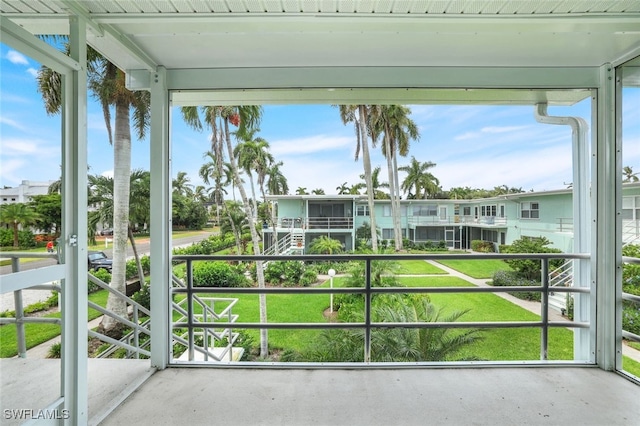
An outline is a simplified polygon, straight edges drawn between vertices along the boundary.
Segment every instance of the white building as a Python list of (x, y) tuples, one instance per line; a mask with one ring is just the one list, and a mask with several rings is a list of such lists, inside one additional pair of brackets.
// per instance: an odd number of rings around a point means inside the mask
[(31, 201), (33, 196), (38, 195), (47, 195), (49, 186), (55, 181), (37, 181), (23, 180), (19, 186), (11, 188), (4, 188), (0, 189), (0, 204), (26, 203)]

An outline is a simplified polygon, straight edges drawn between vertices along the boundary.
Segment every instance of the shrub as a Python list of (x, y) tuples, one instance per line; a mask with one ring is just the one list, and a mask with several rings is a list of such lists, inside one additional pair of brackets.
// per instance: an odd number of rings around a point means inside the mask
[(640, 335), (640, 306), (632, 304), (629, 304), (623, 307), (622, 318), (622, 328), (628, 332), (638, 335)]
[[(37, 246), (36, 240), (34, 235), (31, 231), (27, 230), (18, 230), (18, 242), (20, 248), (32, 248)], [(13, 230), (6, 228), (0, 228), (0, 246), (5, 247), (13, 247)]]
[(303, 262), (299, 261), (278, 261), (274, 262), (269, 262), (265, 271), (265, 281), (274, 284), (281, 284), (287, 286), (295, 286), (301, 284), (301, 280), (305, 270), (305, 266)]
[(47, 353), (46, 358), (54, 358), (58, 359), (61, 358), (61, 344), (62, 343), (58, 342), (51, 345)]
[[(107, 271), (103, 269), (99, 269), (98, 271), (90, 271), (90, 274), (107, 284), (111, 283), (111, 274)], [(100, 287), (96, 284), (90, 281), (88, 283), (88, 293), (92, 293), (96, 291), (100, 290)]]
[[(494, 275), (492, 285), (495, 286), (539, 286), (540, 283), (534, 280), (529, 280), (519, 276), (513, 271), (497, 271)], [(527, 291), (525, 292), (507, 292), (515, 297), (525, 300), (536, 301), (541, 301), (541, 293), (536, 291)]]
[(193, 266), (193, 284), (197, 287), (244, 287), (249, 284), (245, 277), (229, 264), (221, 261), (210, 262), (206, 261), (195, 262)]
[(148, 309), (150, 309), (150, 286), (148, 282), (141, 285), (140, 290), (133, 294), (131, 298), (136, 302)]
[(484, 253), (490, 253), (495, 251), (494, 244), (494, 243), (490, 241), (476, 240), (472, 240), (471, 243), (471, 249), (474, 251)]
[[(504, 251), (507, 253), (561, 253), (561, 250), (546, 247), (552, 243), (544, 237), (531, 238), (527, 237), (523, 237), (518, 240), (514, 241), (510, 246), (506, 246)], [(512, 267), (518, 276), (530, 280), (535, 280), (539, 281), (541, 277), (541, 262), (537, 259), (506, 259), (505, 262)], [(549, 262), (549, 270), (557, 269), (563, 263), (562, 259), (554, 259)]]
[(316, 281), (317, 283), (317, 273), (312, 269), (306, 269), (303, 274), (300, 280), (300, 285), (305, 287), (315, 283)]

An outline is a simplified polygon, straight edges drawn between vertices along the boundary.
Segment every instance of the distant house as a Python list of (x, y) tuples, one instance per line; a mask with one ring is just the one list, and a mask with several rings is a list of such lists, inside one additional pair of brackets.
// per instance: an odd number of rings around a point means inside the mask
[(55, 181), (47, 181), (43, 182), (24, 180), (19, 186), (11, 188), (4, 188), (0, 189), (0, 205), (4, 204), (25, 203), (30, 202), (33, 196), (38, 195), (47, 195), (49, 186)]
[[(472, 240), (492, 241), (497, 246), (510, 243), (524, 236), (546, 237), (554, 247), (566, 252), (573, 251), (573, 205), (571, 188), (550, 191), (517, 193), (490, 198), (467, 200), (438, 199), (416, 200), (401, 200), (401, 225), (403, 237), (417, 243), (429, 241), (436, 242), (444, 241), (447, 247), (458, 249), (470, 249)], [(369, 221), (370, 214), (366, 196), (362, 195), (280, 195), (267, 197), (267, 201), (277, 205), (276, 229), (280, 246), (279, 253), (304, 253), (314, 239), (323, 234), (341, 242), (346, 250), (353, 250), (356, 244), (356, 230)], [(640, 242), (640, 183), (630, 183), (623, 186), (622, 227), (624, 243)], [(376, 223), (383, 239), (394, 239), (394, 233), (390, 200), (375, 200)], [(263, 228), (266, 253), (273, 243), (273, 227)]]

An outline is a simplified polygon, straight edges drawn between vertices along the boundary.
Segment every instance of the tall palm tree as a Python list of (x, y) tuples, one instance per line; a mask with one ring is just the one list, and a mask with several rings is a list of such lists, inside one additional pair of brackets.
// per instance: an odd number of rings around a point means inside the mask
[(409, 165), (399, 167), (398, 170), (408, 173), (401, 185), (401, 188), (406, 194), (413, 195), (413, 198), (418, 199), (427, 198), (429, 193), (434, 190), (432, 189), (439, 188), (439, 180), (432, 174), (428, 170), (436, 166), (436, 163), (430, 162), (420, 162), (412, 155)]
[(407, 156), (409, 150), (410, 140), (417, 140), (419, 136), (417, 125), (409, 117), (411, 111), (408, 107), (400, 105), (385, 105), (378, 108), (376, 115), (372, 117), (371, 129), (373, 136), (383, 132), (384, 138), (384, 142), (382, 146), (382, 151), (387, 161), (387, 169), (388, 173), (392, 215), (394, 226), (394, 238), (396, 252), (402, 248), (402, 238), (399, 213), (400, 211), (400, 188), (398, 174), (397, 155)]
[[(223, 152), (222, 147), (226, 147), (226, 152), (233, 174), (233, 179), (239, 191), (247, 218), (253, 217), (251, 205), (240, 179), (240, 170), (237, 159), (234, 154), (234, 149), (231, 138), (230, 124), (238, 127), (236, 134), (244, 135), (251, 129), (257, 128), (261, 118), (262, 110), (261, 106), (206, 106), (201, 109), (206, 127), (210, 127), (212, 131), (211, 148), (215, 155), (221, 158)], [(185, 122), (193, 128), (201, 131), (203, 127), (197, 107), (183, 107), (181, 111)], [(260, 248), (261, 238), (256, 228), (255, 223), (251, 223), (249, 227), (251, 233), (253, 250), (255, 255), (260, 255)], [(268, 334), (266, 329), (260, 329), (260, 356), (264, 357), (268, 356)], [(259, 294), (260, 321), (266, 323), (267, 315), (266, 294)], [(259, 289), (265, 287), (263, 265), (261, 261), (256, 261), (256, 272)]]
[[(101, 105), (110, 143), (114, 146), (113, 237), (113, 264), (111, 286), (122, 293), (126, 293), (126, 256), (128, 232), (131, 162), (131, 125), (133, 125), (139, 139), (144, 139), (150, 120), (150, 93), (146, 91), (131, 92), (126, 88), (124, 72), (88, 46), (87, 51), (87, 74), (88, 88)], [(42, 95), (47, 113), (55, 114), (60, 112), (62, 103), (61, 77), (50, 68), (42, 67), (38, 73), (38, 89)], [(105, 315), (100, 325), (100, 331), (109, 336), (120, 338), (125, 325), (110, 316)], [(107, 303), (108, 310), (122, 317), (127, 317), (126, 302), (110, 294)], [(112, 107), (115, 114), (115, 128), (112, 133), (111, 121)]]
[(374, 203), (374, 193), (372, 181), (372, 173), (369, 149), (367, 125), (369, 121), (369, 114), (370, 108), (365, 105), (338, 105), (339, 113), (343, 124), (354, 123), (354, 127), (356, 132), (356, 141), (355, 160), (357, 161), (361, 151), (363, 159), (364, 178), (367, 190), (368, 205), (370, 214), (371, 238), (372, 250), (377, 253), (378, 249)]
[(19, 247), (19, 226), (28, 226), (36, 223), (39, 217), (39, 215), (28, 204), (22, 203), (13, 203), (11, 204), (7, 204), (0, 206), (0, 222), (10, 225), (13, 231), (13, 247), (15, 248)]
[(174, 193), (182, 195), (189, 198), (193, 196), (193, 185), (189, 183), (190, 179), (185, 171), (179, 171), (176, 178), (172, 180), (172, 188)]
[(236, 132), (236, 136), (240, 142), (235, 146), (233, 154), (237, 160), (239, 166), (248, 175), (249, 179), (252, 196), (253, 214), (253, 220), (257, 220), (257, 201), (253, 176), (254, 170), (258, 175), (258, 179), (264, 181), (264, 177), (269, 164), (273, 161), (273, 157), (268, 151), (269, 147), (269, 143), (261, 137), (254, 137), (260, 129), (251, 129), (241, 132)]
[[(373, 170), (371, 176), (371, 183), (372, 191), (374, 199), (389, 199), (389, 195), (380, 188), (389, 188), (389, 184), (386, 182), (381, 182), (380, 179), (381, 166), (376, 166)], [(359, 177), (364, 180), (366, 176), (363, 174)], [(367, 189), (367, 194), (369, 191)]]
[[(267, 181), (266, 183), (268, 192), (272, 195), (286, 195), (289, 191), (288, 183), (280, 168), (284, 163), (282, 161), (275, 163), (274, 161), (267, 170)], [(270, 208), (273, 240), (272, 242), (273, 246), (276, 250), (274, 254), (278, 254), (278, 244), (277, 221), (276, 210), (271, 205)], [(264, 194), (262, 198), (266, 200)]]

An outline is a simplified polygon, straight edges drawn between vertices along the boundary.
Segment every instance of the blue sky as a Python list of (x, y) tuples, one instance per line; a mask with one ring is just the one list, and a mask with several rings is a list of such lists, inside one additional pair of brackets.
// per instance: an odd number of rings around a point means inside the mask
[[(530, 190), (548, 190), (564, 188), (571, 180), (571, 130), (566, 126), (536, 124), (531, 106), (437, 106), (411, 105), (412, 118), (419, 127), (421, 139), (412, 143), (409, 157), (399, 159), (399, 165), (408, 164), (412, 155), (422, 162), (429, 161), (438, 164), (431, 171), (439, 179), (443, 190), (458, 186), (488, 189), (502, 185)], [(265, 106), (259, 135), (270, 143), (273, 156), (284, 163), (282, 169), (293, 193), (299, 187), (324, 189), (326, 193), (335, 193), (338, 186), (345, 182), (349, 185), (359, 182), (363, 163), (354, 161), (355, 135), (352, 125), (345, 126), (341, 123), (337, 109), (327, 105)], [(0, 185), (13, 187), (23, 180), (41, 181), (58, 179), (60, 175), (60, 116), (46, 116), (34, 76), (40, 64), (0, 43)], [(183, 123), (178, 111), (174, 110), (172, 135), (173, 177), (180, 171), (186, 172), (194, 185), (202, 183), (197, 174), (209, 145), (209, 133), (192, 131)], [(90, 98), (88, 128), (90, 174), (113, 174), (113, 151), (109, 143), (102, 113), (98, 105)], [(624, 94), (624, 164), (640, 172), (640, 88)], [(132, 168), (149, 169), (149, 139), (132, 141)], [(571, 107), (549, 107), (549, 114), (582, 116), (590, 123), (590, 104), (588, 100)], [(381, 179), (386, 182), (386, 163), (377, 147), (372, 154), (372, 164), (382, 166)]]

